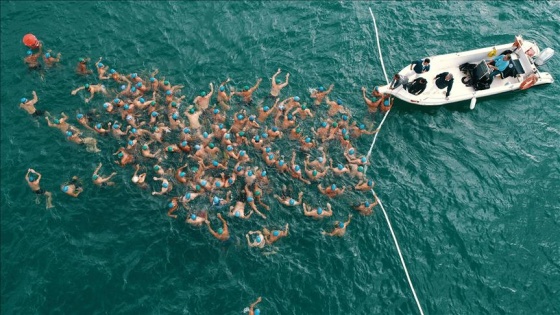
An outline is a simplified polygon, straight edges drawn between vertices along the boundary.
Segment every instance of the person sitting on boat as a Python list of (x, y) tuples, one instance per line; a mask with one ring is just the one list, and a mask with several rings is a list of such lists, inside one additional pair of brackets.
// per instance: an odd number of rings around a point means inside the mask
[(505, 54), (507, 55), (501, 55), (494, 57), (492, 61), (487, 63), (489, 67), (494, 70), (491, 73), (491, 77), (493, 77), (497, 75), (502, 73), (507, 67), (508, 66), (511, 59), (511, 55), (509, 54)]
[(420, 59), (413, 61), (410, 66), (410, 70), (412, 70), (417, 74), (421, 74), (429, 71), (430, 69), (430, 59), (428, 58), (423, 59), (425, 60)]
[(398, 74), (395, 74), (393, 79), (390, 84), (389, 88), (392, 90), (393, 90), (401, 86), (406, 90), (407, 90), (408, 84), (408, 77), (397, 73)]
[(408, 88), (408, 92), (414, 95), (420, 95), (425, 89), (427, 85), (427, 81), (425, 78), (421, 77), (420, 77), (411, 82)]
[(448, 90), (445, 92), (446, 98), (444, 99), (448, 100), (449, 98), (450, 92), (452, 88), (454, 79), (453, 80), (453, 75), (447, 72), (443, 72), (439, 74), (434, 78), (435, 82), (435, 86), (440, 89), (448, 88), (446, 89)]

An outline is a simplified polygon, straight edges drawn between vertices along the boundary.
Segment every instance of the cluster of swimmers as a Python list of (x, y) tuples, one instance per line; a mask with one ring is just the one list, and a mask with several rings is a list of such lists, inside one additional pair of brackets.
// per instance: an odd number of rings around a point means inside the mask
[[(321, 85), (310, 93), (308, 106), (298, 95), (280, 99), (281, 90), (289, 84), (289, 73), (280, 80), (281, 68), (272, 76), (270, 93), (256, 104), (253, 95), (261, 85), (262, 79), (237, 91), (228, 78), (215, 87), (212, 82), (190, 102), (180, 93), (183, 86), (158, 75), (158, 69), (143, 77), (137, 73), (123, 74), (103, 63), (100, 57), (94, 64), (97, 82), (87, 83), (71, 91), (72, 95), (82, 96), (86, 103), (102, 100), (93, 110), (70, 117), (64, 113), (54, 116), (35, 107), (39, 100), (34, 90), (32, 99), (20, 99), (20, 107), (33, 116), (44, 116), (49, 127), (57, 128), (67, 140), (85, 146), (89, 152), (98, 152), (96, 136), (113, 136), (120, 144), (113, 154), (119, 167), (132, 166), (134, 171), (131, 181), (140, 188), (156, 187), (152, 195), (167, 196), (166, 208), (168, 216), (175, 219), (185, 211), (185, 222), (193, 226), (207, 226), (209, 232), (220, 241), (228, 242), (231, 238), (227, 220), (248, 219), (254, 214), (266, 220), (270, 206), (267, 202), (277, 202), (286, 207), (301, 207), (303, 215), (316, 219), (334, 216), (334, 211), (330, 204), (314, 205), (308, 202), (318, 200), (315, 196), (304, 197), (303, 192), (295, 193), (292, 185), (283, 185), (281, 191), (274, 192), (268, 176), (273, 172), (316, 187), (318, 192), (330, 198), (336, 198), (352, 190), (358, 192), (371, 190), (375, 182), (364, 173), (364, 167), (369, 164), (367, 157), (359, 154), (351, 143), (359, 137), (376, 133), (371, 123), (368, 129), (354, 118), (342, 100), (329, 98), (335, 85), (325, 88)], [(249, 246), (263, 248), (288, 235), (289, 224), (281, 228), (264, 228), (246, 233), (245, 237)], [(383, 96), (375, 88), (371, 94), (380, 98), (376, 101), (369, 100), (363, 87), (363, 96), (370, 112), (390, 110), (393, 99)], [(38, 195), (46, 195), (48, 207), (52, 207), (52, 193), (40, 188), (41, 174), (30, 168), (25, 177), (32, 190)], [(80, 178), (75, 177), (61, 185), (61, 192), (77, 198), (84, 189)], [(101, 173), (102, 163), (92, 173), (92, 183), (99, 186), (113, 186), (112, 178), (116, 173), (106, 176)], [(333, 230), (322, 234), (343, 237), (353, 215), (349, 215), (346, 220), (335, 221)], [(362, 215), (371, 215), (378, 200), (365, 200), (351, 206)], [(89, 69), (89, 58), (79, 58), (76, 68), (78, 74), (91, 78), (94, 72)], [(39, 69), (42, 44), (37, 53), (29, 51), (25, 61), (31, 69)], [(55, 56), (48, 52), (43, 55), (43, 62), (50, 68), (60, 61), (60, 53)], [(205, 209), (193, 209), (192, 202), (197, 198), (209, 200)], [(212, 227), (208, 209), (217, 209), (218, 228)], [(353, 183), (347, 187), (338, 185), (343, 177)], [(343, 152), (333, 159), (326, 153)], [(70, 124), (73, 119), (78, 125)]]

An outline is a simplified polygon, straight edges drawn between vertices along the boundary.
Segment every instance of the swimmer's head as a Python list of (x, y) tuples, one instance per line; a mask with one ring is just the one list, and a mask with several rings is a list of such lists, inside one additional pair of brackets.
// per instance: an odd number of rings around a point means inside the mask
[(166, 95), (172, 95), (172, 91), (171, 90), (167, 90), (166, 93)]
[(279, 163), (279, 166), (283, 166), (285, 164), (284, 160), (281, 160), (277, 163)]
[(370, 205), (371, 204), (367, 201), (364, 203), (365, 207), (369, 207)]
[(204, 91), (201, 91), (200, 94), (201, 97), (204, 97), (208, 94)]
[(264, 112), (266, 112), (270, 109), (269, 108), (268, 106), (264, 106), (263, 109)]
[(162, 185), (163, 188), (168, 188), (168, 183), (167, 182), (163, 182)]
[(288, 119), (289, 120), (293, 120), (293, 116), (290, 112), (290, 115), (289, 113), (287, 117)]
[(320, 157), (318, 157), (318, 161), (321, 163), (323, 163), (324, 160), (322, 156)]
[(243, 87), (243, 91), (247, 91), (251, 88), (247, 85)]
[(170, 82), (167, 80), (165, 80), (164, 83), (164, 85), (170, 85)]
[(331, 126), (335, 128), (339, 127), (338, 126), (338, 123), (337, 122), (333, 122)]
[(137, 89), (138, 88), (142, 87), (142, 83), (140, 82), (139, 81), (136, 85)]
[(70, 187), (66, 185), (62, 187), (62, 191), (66, 193), (67, 191), (68, 193), (69, 188)]
[(358, 172), (363, 172), (364, 170), (363, 166), (359, 166), (358, 168)]
[(301, 169), (299, 165), (295, 165), (294, 168), (296, 172), (300, 171), (300, 169)]
[(266, 169), (265, 171), (264, 169), (261, 173), (261, 176), (264, 177), (267, 175)]
[(133, 140), (129, 140), (128, 143), (129, 147), (130, 146), (134, 145), (134, 141)]
[(195, 145), (195, 150), (200, 150), (201, 148), (202, 147), (198, 144)]
[(118, 98), (116, 98), (112, 101), (116, 104), (120, 103), (120, 99)]
[(324, 92), (325, 90), (326, 89), (322, 86), (321, 86), (317, 89), (321, 92)]
[(102, 127), (101, 123), (97, 123), (96, 126), (97, 129), (101, 129)]
[(282, 82), (282, 80), (277, 78), (275, 81), (276, 84), (281, 84)]
[(327, 124), (324, 120), (321, 124), (321, 127), (325, 128), (326, 126), (327, 128)]
[(292, 207), (295, 203), (295, 200), (294, 199), (290, 199), (289, 202), (289, 203)]
[(50, 58), (51, 56), (49, 52), (48, 51), (45, 55), (45, 58)]
[(302, 131), (300, 127), (296, 128), (296, 133), (300, 134)]
[(20, 102), (23, 103), (25, 103), (29, 100), (26, 98), (21, 98)]
[(32, 51), (31, 50), (27, 50), (26, 54), (28, 55), (32, 55)]
[(256, 237), (256, 242), (259, 243), (262, 241), (262, 238), (259, 236)]
[(249, 176), (253, 176), (253, 171), (251, 170), (249, 170), (247, 174)]
[(367, 183), (367, 185), (371, 187), (372, 185), (373, 187), (373, 182), (370, 178)]
[(137, 132), (137, 129), (135, 128), (131, 128), (130, 132), (134, 134), (138, 133)]
[(350, 148), (348, 152), (351, 156), (352, 155), (355, 153), (355, 149), (354, 148)]
[(100, 62), (97, 64), (98, 69), (99, 68), (103, 68), (104, 65)]
[(224, 129), (224, 127), (225, 127), (223, 123), (220, 123), (218, 126), (219, 129)]
[(230, 183), (230, 185), (234, 183), (234, 180), (231, 178), (230, 177), (227, 181), (229, 185)]
[(195, 112), (195, 108), (194, 107), (189, 109), (189, 114), (194, 114)]
[(67, 137), (71, 137), (73, 135), (72, 131), (67, 131), (66, 134)]
[(317, 214), (320, 215), (323, 213), (323, 210), (320, 206), (317, 210)]
[(260, 196), (261, 195), (261, 191), (259, 190), (258, 190), (254, 192), (255, 196)]
[[(160, 170), (160, 166), (158, 165), (154, 165), (153, 169), (156, 171), (159, 171)], [(144, 145), (143, 148), (144, 150)]]
[(124, 84), (120, 86), (121, 91), (122, 90), (125, 90), (126, 88), (126, 87)]
[(277, 132), (278, 131), (278, 127), (274, 126), (273, 125), (272, 130), (273, 132)]
[[(125, 104), (124, 107), (125, 110), (128, 110), (130, 108), (129, 104)], [(127, 115), (131, 117), (133, 116)]]
[(195, 220), (196, 219), (196, 215), (195, 214), (191, 214), (190, 218), (191, 220)]
[(253, 122), (254, 121), (256, 117), (254, 115), (250, 115), (249, 117), (249, 121)]
[(183, 133), (190, 133), (190, 129), (187, 127), (186, 126), (183, 130)]
[(134, 176), (132, 179), (133, 184), (134, 183), (138, 183), (139, 179), (139, 177), (138, 176)]
[(156, 77), (150, 77), (149, 81), (150, 79), (150, 82), (154, 83), (152, 82), (155, 82), (156, 79), (154, 78)]
[(219, 165), (218, 161), (214, 160), (213, 159), (212, 163), (214, 167), (217, 167)]
[(345, 122), (346, 121), (348, 120), (348, 116), (347, 115), (343, 115), (342, 118)]
[(239, 153), (240, 156), (245, 156), (246, 152), (243, 150), (242, 149)]
[(168, 146), (167, 149), (168, 152), (173, 152), (174, 148), (172, 146)]
[(240, 217), (240, 212), (239, 211), (235, 211), (235, 217)]
[(169, 202), (168, 204), (168, 208), (173, 208), (174, 207), (174, 203), (173, 202)]
[(223, 228), (218, 228), (217, 232), (219, 235), (223, 234)]
[(237, 166), (236, 171), (239, 172), (244, 168), (241, 166)]
[(220, 199), (216, 196), (214, 196), (213, 199), (214, 204), (218, 204), (220, 201)]
[(186, 147), (188, 143), (186, 140), (184, 140), (181, 142), (181, 146), (183, 147)]
[(361, 160), (362, 163), (365, 163), (367, 161), (366, 157), (362, 157)]
[(77, 116), (77, 119), (81, 119), (85, 116), (84, 115), (80, 113), (81, 114), (77, 114), (76, 118)]
[(227, 149), (227, 151), (231, 152), (233, 149), (234, 148), (230, 145), (228, 145), (226, 149)]
[(176, 120), (179, 118), (178, 114), (177, 113), (173, 113), (172, 116), (173, 119)]
[(223, 92), (225, 89), (225, 87), (224, 86), (220, 86), (219, 89), (219, 91)]
[(364, 124), (360, 124), (359, 127), (360, 130), (364, 130), (365, 129), (365, 125)]
[(237, 117), (238, 120), (241, 120), (245, 117), (241, 114), (238, 114)]
[(245, 132), (243, 131), (241, 131), (237, 134), (242, 137), (245, 136)]
[(60, 120), (58, 119), (54, 119), (54, 123), (56, 124), (60, 124)]
[(85, 63), (85, 59), (84, 58), (80, 58), (78, 59), (80, 63)]
[(112, 74), (116, 73), (116, 70), (114, 69), (110, 69), (109, 73), (110, 71), (110, 74)]
[(334, 184), (331, 185), (331, 190), (333, 190), (333, 191), (337, 189), (337, 186)]
[(142, 147), (143, 150), (148, 150), (148, 145), (144, 144)]
[(337, 168), (340, 170), (341, 170), (345, 167), (341, 164), (338, 164)]
[(224, 135), (225, 140), (226, 139), (230, 139), (231, 138), (231, 134), (227, 133)]
[(299, 102), (300, 101), (300, 97), (298, 96), (294, 96), (293, 100), (294, 98), (294, 101)]
[(260, 136), (259, 135), (255, 135), (254, 138), (255, 141), (258, 142), (260, 141)]
[(221, 182), (217, 181), (216, 180), (215, 185), (218, 189), (219, 188), (221, 187)]
[(268, 155), (268, 159), (271, 160), (275, 159), (274, 158), (274, 153), (273, 155), (272, 153)]
[(90, 87), (91, 86), (87, 83), (85, 84), (84, 85), (85, 89), (89, 89)]
[(311, 140), (308, 136), (305, 140), (306, 143), (311, 143)]
[(272, 150), (271, 149), (270, 147), (266, 147), (265, 150), (266, 153), (268, 153)]
[(384, 101), (384, 105), (387, 106), (391, 105), (390, 104), (390, 103), (389, 99), (385, 99)]
[(209, 134), (205, 131), (204, 133), (203, 131), (203, 136), (204, 138), (208, 138)]
[(254, 315), (260, 315), (260, 309), (255, 309), (254, 311)]
[(131, 90), (132, 92), (136, 92), (137, 88), (136, 90), (136, 87), (132, 87)]
[(133, 73), (129, 76), (131, 76), (131, 78), (136, 78), (137, 77), (137, 73)]
[(218, 110), (217, 108), (213, 110), (214, 115), (215, 114), (218, 114), (220, 112), (219, 109)]
[(278, 232), (280, 231), (275, 230), (274, 232), (273, 230), (273, 236), (277, 237), (277, 235), (278, 237), (280, 233)]
[(28, 180), (31, 182), (33, 182), (37, 179), (34, 174), (31, 174), (28, 176)]
[(344, 228), (344, 222), (339, 222), (338, 227), (340, 228)]
[(126, 118), (127, 121), (129, 121), (133, 119), (133, 116), (131, 115), (127, 115)]
[(341, 99), (337, 99), (337, 101), (336, 101), (338, 105), (342, 105), (343, 103)]
[(206, 186), (208, 182), (207, 181), (203, 179), (203, 180), (200, 181), (200, 183), (202, 186)]
[(312, 174), (313, 176), (317, 176), (318, 174), (317, 170), (313, 170)]
[(156, 104), (156, 102), (155, 101), (151, 101), (150, 104), (150, 106), (155, 106)]
[(142, 103), (146, 102), (145, 101), (145, 100), (142, 96), (140, 99), (139, 97), (139, 102)]
[(191, 195), (192, 196), (190, 192), (188, 192), (185, 194), (185, 198), (187, 199), (191, 199)]
[(347, 134), (346, 133), (343, 137), (344, 140), (349, 140), (349, 135)]
[(154, 110), (151, 114), (152, 117), (157, 117), (158, 115), (159, 114), (155, 111)]
[(201, 190), (201, 186), (200, 185), (196, 185), (195, 188), (196, 191), (200, 191)]
[(120, 152), (119, 152), (117, 156), (120, 158), (122, 158), (124, 155), (124, 153)]

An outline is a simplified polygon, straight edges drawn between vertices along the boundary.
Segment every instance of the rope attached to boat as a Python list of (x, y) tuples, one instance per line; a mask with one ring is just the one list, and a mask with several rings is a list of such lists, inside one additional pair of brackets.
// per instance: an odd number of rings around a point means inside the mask
[[(371, 189), (372, 194), (377, 201), (383, 212), (387, 223), (389, 228), (397, 250), (399, 256), (408, 282), (412, 292), (419, 311), (421, 315), (424, 315), (424, 313), (418, 298), (410, 277), (402, 254), (395, 234), (386, 211), (385, 210), (380, 199), (377, 196), (374, 190)], [(371, 8), (368, 8), (372, 18), (376, 34), (376, 39), (381, 63), (387, 84), (389, 84), (388, 77), (385, 68), (382, 56), (376, 21)], [(390, 111), (390, 108), (385, 114), (375, 134), (369, 150), (366, 157), (368, 161), (369, 161), (375, 142), (383, 124)], [(367, 171), (367, 163), (364, 170), (364, 175)]]

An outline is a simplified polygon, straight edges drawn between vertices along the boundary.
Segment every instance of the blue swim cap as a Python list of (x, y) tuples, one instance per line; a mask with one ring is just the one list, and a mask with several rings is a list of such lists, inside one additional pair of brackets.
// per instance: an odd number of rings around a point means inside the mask
[(230, 153), (233, 149), (234, 148), (230, 145), (227, 146), (227, 151), (230, 151)]
[(278, 128), (275, 126), (273, 126), (272, 129), (274, 132), (278, 131)]
[(140, 88), (141, 86), (142, 88), (142, 83), (140, 82), (139, 81), (136, 85), (136, 87)]
[(172, 91), (171, 90), (167, 90), (166, 93), (166, 95), (172, 95)]
[(321, 164), (322, 163), (324, 159), (322, 158), (324, 157), (319, 157), (318, 160)]
[(31, 173), (28, 177), (28, 180), (31, 182), (35, 181), (37, 178), (32, 174)]
[(364, 170), (363, 166), (359, 166), (358, 168), (358, 172), (363, 172)]
[[(259, 243), (262, 241), (261, 237), (259, 236), (256, 237), (256, 242)], [(255, 313), (256, 315), (256, 311), (255, 309)], [(260, 314), (260, 311), (259, 312)]]
[(334, 184), (331, 185), (331, 190), (336, 190), (337, 188), (338, 187)]
[(125, 90), (126, 88), (126, 87), (124, 84), (120, 86), (121, 91), (122, 90)]
[(171, 102), (171, 107), (177, 107), (177, 103), (174, 101)]
[(191, 214), (190, 218), (192, 219), (190, 220), (195, 220), (196, 219), (196, 215), (195, 214)]
[(299, 102), (300, 100), (299, 96), (295, 96), (293, 99), (295, 100), (293, 101)]
[(158, 165), (154, 165), (153, 168), (156, 172), (157, 171), (160, 169), (160, 166)]
[(260, 142), (260, 136), (259, 135), (255, 135), (254, 140), (258, 142), (259, 140)]
[(203, 179), (203, 180), (200, 181), (200, 183), (202, 186), (206, 186), (207, 185), (207, 181)]
[(162, 182), (162, 187), (164, 188), (168, 188), (168, 183), (164, 182), (163, 184)]
[(337, 101), (336, 101), (338, 105), (342, 105), (343, 103), (341, 99), (337, 99)]
[(145, 100), (142, 96), (139, 100), (140, 103), (144, 103), (145, 101)]
[(136, 92), (137, 88), (136, 90), (136, 87), (132, 87), (131, 90), (132, 92)]
[(131, 147), (134, 143), (134, 141), (133, 140), (129, 140), (128, 143)]
[(220, 85), (219, 90), (223, 92), (225, 89), (225, 87), (224, 86), (221, 86)]
[(116, 104), (118, 104), (120, 101), (120, 99), (118, 98), (116, 98), (112, 101)]
[(185, 140), (184, 139), (181, 143), (181, 146), (185, 147), (186, 145), (187, 147), (188, 142)]
[(256, 117), (254, 115), (250, 115), (252, 116), (249, 116), (249, 120), (252, 121), (254, 121)]
[(20, 102), (21, 100), (21, 103), (26, 103), (28, 101), (27, 98), (21, 98)]
[(349, 152), (350, 155), (353, 155), (355, 152), (354, 148), (350, 148), (348, 152)]
[(220, 186), (221, 188), (221, 182), (217, 181), (216, 183), (215, 181), (215, 186), (219, 188)]
[(344, 228), (344, 222), (339, 222), (338, 227), (340, 228)]
[(345, 167), (341, 164), (338, 164), (337, 168), (340, 170), (341, 170)]
[(365, 163), (367, 161), (366, 157), (362, 157), (361, 160), (362, 163)]
[(325, 91), (325, 88), (322, 86), (321, 86), (317, 89), (321, 92)]
[(227, 133), (224, 135), (225, 139), (230, 139), (231, 137), (232, 136), (228, 133)]
[(237, 117), (238, 120), (241, 120), (245, 117), (241, 114), (238, 114)]
[(201, 190), (200, 184), (199, 186), (198, 183), (195, 187), (195, 190), (199, 191), (200, 190)]
[(216, 196), (213, 197), (213, 202), (214, 204), (218, 204), (220, 201), (220, 199)]
[(255, 315), (260, 315), (260, 309), (255, 309), (254, 312)]
[(177, 120), (179, 117), (177, 113), (173, 113), (172, 118), (175, 120)]
[(249, 175), (247, 176), (253, 176), (253, 171), (251, 170), (249, 170), (247, 174)]
[(190, 133), (190, 129), (187, 127), (186, 126), (183, 130), (183, 133)]
[(294, 169), (296, 170), (294, 171), (300, 171), (300, 169), (301, 169), (299, 165), (295, 165)]
[(110, 74), (113, 74), (117, 71), (115, 69), (110, 69)]
[(311, 141), (311, 140), (308, 136), (305, 140), (306, 143), (310, 143)]
[(195, 147), (196, 150), (200, 150), (201, 148), (202, 147), (198, 144), (196, 144)]
[(209, 134), (206, 132), (204, 132), (203, 135), (204, 138), (208, 138)]
[(239, 153), (240, 156), (245, 156), (246, 152), (243, 150), (242, 149)]
[(81, 114), (77, 114), (77, 119), (79, 119), (83, 118), (84, 115), (80, 113)]
[(267, 175), (267, 173), (264, 169), (261, 173), (262, 178), (263, 177)]
[(185, 198), (187, 199), (191, 199), (191, 193), (189, 192), (185, 194)]
[(71, 131), (67, 131), (66, 134), (67, 138), (68, 137), (72, 136), (73, 133)]
[(273, 230), (273, 236), (277, 237), (277, 235), (278, 237), (280, 233), (278, 232), (280, 231), (275, 230), (274, 232)]
[(219, 129), (223, 129), (224, 128), (224, 124), (222, 123), (221, 123), (218, 125)]
[(101, 129), (102, 126), (101, 123), (97, 123), (96, 126), (97, 129)]
[(273, 160), (274, 159), (274, 155), (273, 154), (269, 154), (268, 157), (269, 160)]
[(238, 166), (236, 169), (237, 172), (238, 170), (238, 172), (242, 170), (243, 169), (242, 166)]
[(390, 104), (389, 99), (385, 99), (387, 100), (384, 100), (384, 104), (385, 106), (389, 106)]
[(58, 119), (54, 119), (54, 123), (56, 124), (60, 124), (60, 120)]
[(62, 189), (63, 191), (64, 192), (68, 192), (69, 188), (70, 187), (66, 185), (65, 186), (64, 185)]
[(93, 180), (96, 180), (100, 177), (96, 174), (94, 174), (92, 177)]
[(87, 83), (84, 85), (85, 89), (89, 89), (90, 85)]
[(217, 167), (219, 164), (215, 159), (212, 163), (213, 165), (213, 166)]
[(223, 229), (221, 228), (220, 227), (217, 231), (217, 233), (221, 235), (223, 233)]
[(269, 107), (268, 106), (264, 106), (263, 108), (263, 112), (264, 110), (265, 112), (269, 110)]
[(126, 118), (127, 122), (129, 120), (131, 120), (133, 119), (132, 115), (127, 115)]
[(151, 83), (155, 82), (155, 78), (154, 77), (150, 77), (149, 81), (150, 79), (150, 82), (153, 82)]
[(368, 180), (367, 185), (369, 186), (373, 186), (373, 182), (370, 178), (370, 180)]
[(152, 117), (157, 117), (158, 115), (159, 114), (155, 111), (154, 110), (151, 114)]
[(271, 150), (271, 148), (270, 147), (266, 147), (265, 151), (267, 152), (265, 153), (269, 153)]
[(169, 202), (171, 203), (168, 203), (168, 207), (171, 208), (175, 207), (174, 206), (173, 202)]
[(322, 128), (327, 127), (327, 123), (323, 121), (321, 124), (321, 126), (324, 127)]
[(214, 109), (213, 112), (214, 114), (218, 114), (219, 113), (219, 109)]
[(313, 170), (312, 174), (313, 176), (317, 176), (318, 174), (317, 170)]
[(113, 129), (119, 129), (119, 127), (120, 127), (118, 123), (116, 123), (113, 125)]
[(294, 199), (290, 199), (289, 203), (290, 205), (294, 205), (295, 204), (295, 200)]
[(291, 114), (292, 113), (288, 114), (287, 118), (289, 119), (287, 120), (292, 120), (293, 119), (293, 115)]
[(104, 65), (100, 62), (97, 64), (98, 68), (102, 68)]
[(343, 135), (346, 135), (348, 131), (347, 130), (346, 128), (343, 128), (341, 132), (342, 132)]
[(323, 210), (320, 206), (317, 210), (317, 214), (320, 214), (318, 215), (322, 214)]
[(131, 78), (136, 78), (137, 77), (137, 73), (132, 73), (131, 76)]
[(52, 57), (51, 56), (49, 52), (47, 52), (46, 54), (45, 52), (45, 57), (48, 58)]
[(32, 50), (27, 50), (27, 55), (32, 55)]
[(235, 212), (235, 217), (240, 217), (240, 212), (238, 211)]
[(185, 177), (186, 175), (186, 173), (184, 172), (180, 172), (179, 176), (181, 177)]
[(230, 185), (234, 183), (232, 182), (234, 182), (232, 178), (229, 178), (227, 181)]
[(365, 125), (364, 124), (360, 124), (359, 127), (360, 130), (364, 130), (365, 129)]
[(133, 128), (129, 131), (132, 131), (130, 132), (134, 134), (138, 131), (137, 130), (136, 128)]
[(282, 160), (281, 160), (278, 162), (280, 167), (281, 166), (282, 166), (286, 163)]
[(125, 110), (128, 110), (130, 108), (129, 104), (125, 104), (124, 107)]
[(367, 200), (365, 203), (365, 207), (369, 207), (370, 205), (370, 204)]

